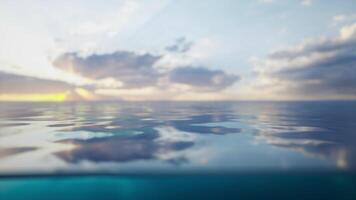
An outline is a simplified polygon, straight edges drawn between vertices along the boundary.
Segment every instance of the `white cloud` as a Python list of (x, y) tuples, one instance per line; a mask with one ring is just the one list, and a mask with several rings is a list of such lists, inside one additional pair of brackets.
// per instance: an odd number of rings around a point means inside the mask
[(274, 0), (259, 0), (259, 2), (264, 3), (272, 3), (276, 1)]
[(356, 23), (348, 26), (343, 27), (340, 31), (340, 33), (341, 39), (346, 40), (351, 39), (356, 36)]
[(123, 27), (128, 24), (133, 17), (137, 14), (140, 9), (140, 4), (134, 0), (129, 1), (123, 1), (120, 5), (115, 12), (109, 13), (103, 13), (103, 16), (99, 16), (96, 18), (89, 18), (85, 21), (81, 22), (76, 26), (71, 27), (69, 30), (69, 34), (84, 36), (82, 35), (103, 34), (108, 34), (109, 36), (113, 36), (120, 32)]
[(302, 0), (301, 3), (303, 6), (311, 6), (313, 4), (313, 0)]
[[(313, 4), (314, 0), (300, 0), (301, 5), (306, 6), (311, 6)], [(260, 3), (264, 3), (268, 4), (277, 2), (279, 0), (259, 0)]]
[(348, 15), (344, 14), (340, 14), (342, 15), (337, 15), (332, 18), (332, 24), (335, 25), (344, 24), (351, 23), (356, 21), (356, 14), (350, 14)]

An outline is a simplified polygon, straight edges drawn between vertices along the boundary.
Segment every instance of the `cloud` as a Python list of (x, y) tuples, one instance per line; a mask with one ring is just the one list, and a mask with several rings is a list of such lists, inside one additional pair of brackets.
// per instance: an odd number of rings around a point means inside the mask
[(0, 158), (3, 158), (8, 156), (12, 156), (14, 155), (23, 153), (31, 151), (37, 150), (37, 148), (29, 147), (20, 147), (18, 148), (1, 148), (0, 151)]
[(185, 84), (203, 90), (221, 90), (226, 88), (234, 84), (240, 78), (235, 75), (230, 75), (221, 70), (212, 70), (202, 67), (184, 66), (186, 67), (181, 67), (173, 69), (169, 74), (169, 80), (174, 83)]
[[(169, 5), (170, 1), (160, 0), (155, 0), (148, 2), (137, 0), (121, 0), (117, 1), (111, 1), (105, 4), (95, 1), (89, 3), (85, 1), (52, 3), (47, 4), (43, 2), (37, 5), (33, 3), (31, 5), (37, 8), (32, 13), (30, 18), (33, 18), (34, 13), (42, 19), (36, 20), (36, 24), (42, 24), (40, 22), (45, 21), (54, 30), (49, 33), (57, 39), (56, 44), (61, 50), (61, 52), (68, 52), (79, 51), (90, 54), (101, 52), (110, 52), (116, 50), (116, 45), (124, 42), (143, 27), (146, 23), (156, 16), (162, 9)], [(26, 10), (28, 6), (21, 6)]]
[[(311, 6), (313, 4), (313, 0), (300, 0), (300, 4), (304, 6)], [(268, 4), (277, 2), (277, 0), (260, 0), (257, 2)]]
[(87, 84), (80, 86), (97, 95), (103, 95), (112, 98), (118, 97), (127, 100), (168, 100), (219, 99), (224, 98), (226, 88), (233, 85), (239, 78), (237, 75), (229, 74), (221, 70), (215, 70), (210, 66), (204, 64), (209, 52), (216, 49), (213, 41), (207, 38), (202, 38), (193, 42), (188, 40), (184, 37), (180, 37), (173, 42), (173, 44), (165, 47), (160, 51), (153, 53), (148, 52), (142, 53), (124, 50), (115, 51), (111, 53), (89, 54), (86, 52), (69, 52), (59, 55), (53, 62), (53, 66), (60, 70), (84, 79), (89, 80)]
[(276, 1), (274, 0), (259, 0), (259, 2), (264, 3), (272, 3)]
[[(81, 23), (77, 24), (77, 26), (73, 26), (72, 29), (69, 29), (70, 34), (75, 35), (90, 35), (94, 34), (105, 33), (110, 35), (114, 35), (118, 33), (120, 29), (126, 26), (130, 21), (138, 12), (141, 6), (138, 1), (133, 0), (129, 1), (125, 0), (119, 5), (114, 5), (115, 9), (112, 9), (116, 12), (109, 12), (111, 13), (104, 12), (101, 14), (96, 16), (95, 20), (91, 19), (90, 21), (85, 21)], [(118, 8), (115, 7), (118, 6)]]
[(313, 2), (313, 0), (302, 0), (301, 3), (303, 6), (311, 6)]
[(96, 94), (94, 91), (89, 88), (91, 87), (85, 88), (71, 84), (61, 81), (38, 78), (27, 76), (2, 72), (0, 72), (0, 101), (65, 101), (63, 100), (69, 101), (88, 100), (90, 101), (107, 99), (108, 100), (113, 98), (108, 96), (100, 94)]
[(332, 21), (334, 25), (337, 24), (351, 23), (355, 21), (356, 21), (356, 14), (344, 15), (344, 14), (342, 15), (337, 15), (332, 18)]
[(32, 93), (51, 93), (64, 92), (74, 87), (64, 82), (59, 81), (42, 79), (31, 77), (0, 72), (0, 93), (3, 94), (18, 94), (23, 93), (27, 94)]
[[(160, 60), (165, 58), (167, 54), (154, 55), (150, 53), (138, 54), (140, 53), (125, 51), (115, 51), (117, 52), (106, 54), (95, 54), (84, 57), (77, 53), (65, 53), (54, 60), (53, 65), (60, 69), (89, 79), (94, 80), (94, 84), (85, 88), (97, 89), (96, 91), (107, 95), (110, 93), (114, 94), (131, 93), (130, 91), (147, 91), (151, 94), (156, 93), (157, 90), (170, 90), (177, 85), (186, 86), (186, 88), (192, 91), (215, 91), (222, 90), (232, 85), (240, 78), (238, 76), (228, 74), (221, 70), (212, 70), (204, 66), (196, 67), (193, 65), (174, 66), (173, 68), (165, 68), (164, 70), (156, 65)], [(186, 53), (190, 47), (184, 38), (180, 38), (175, 42), (180, 43), (176, 47), (171, 46), (169, 52), (174, 51), (178, 53), (182, 52)]]
[(147, 53), (145, 54), (138, 54), (133, 52), (123, 51), (118, 51), (110, 54), (104, 54), (98, 55), (94, 54), (86, 57), (82, 57), (77, 53), (66, 53), (58, 57), (53, 64), (57, 67), (68, 72), (74, 73), (89, 78), (97, 80), (111, 80), (113, 81), (118, 80), (127, 88), (139, 87), (155, 85), (160, 75), (152, 66), (159, 60), (160, 56), (155, 56)]
[(175, 43), (172, 45), (166, 47), (165, 49), (170, 52), (173, 52), (184, 53), (190, 50), (193, 45), (193, 42), (191, 42), (187, 41), (185, 37), (181, 37), (177, 39), (176, 39)]
[(355, 77), (356, 71), (356, 24), (341, 28), (339, 37), (331, 38), (325, 38), (309, 40), (297, 46), (276, 51), (270, 54), (266, 59), (255, 62), (258, 76), (262, 80), (269, 83), (271, 87), (277, 87), (282, 88), (281, 93), (293, 93), (301, 95), (308, 95), (309, 97), (326, 96), (330, 97), (351, 96), (356, 96), (356, 81)]
[(192, 65), (201, 65), (201, 63), (206, 63), (206, 61), (210, 56), (214, 55), (218, 48), (217, 41), (210, 38), (201, 38), (193, 42), (188, 40), (182, 37), (176, 40), (174, 45), (166, 47), (165, 51), (161, 52), (162, 58), (154, 66), (158, 68), (163, 71), (181, 66)]

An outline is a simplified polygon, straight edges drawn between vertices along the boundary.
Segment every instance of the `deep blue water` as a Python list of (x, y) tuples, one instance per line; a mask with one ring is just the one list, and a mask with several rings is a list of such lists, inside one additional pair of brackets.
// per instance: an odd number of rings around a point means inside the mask
[(126, 197), (130, 199), (143, 199), (145, 195), (154, 199), (162, 199), (183, 198), (184, 191), (193, 198), (221, 199), (221, 194), (233, 198), (262, 197), (266, 194), (275, 198), (304, 199), (326, 198), (335, 199), (355, 199), (356, 183), (356, 102), (346, 101), (312, 102), (155, 102), (141, 103), (115, 102), (75, 103), (0, 103), (0, 199), (20, 199), (24, 198), (47, 199), (50, 195), (59, 199), (70, 197), (86, 199), (116, 199), (120, 197)]

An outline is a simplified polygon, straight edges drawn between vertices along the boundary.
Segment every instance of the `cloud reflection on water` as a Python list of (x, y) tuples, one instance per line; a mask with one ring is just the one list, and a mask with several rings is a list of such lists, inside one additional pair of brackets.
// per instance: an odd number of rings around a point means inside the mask
[[(321, 169), (336, 168), (355, 169), (356, 165), (354, 157), (356, 153), (354, 132), (356, 117), (351, 108), (356, 108), (356, 102), (311, 102), (307, 103), (299, 102), (280, 103), (262, 102), (245, 102), (195, 103), (183, 102), (177, 103), (160, 102), (156, 103), (99, 103), (77, 104), (73, 103), (59, 104), (30, 104), (26, 106), (19, 104), (9, 104), (1, 115), (0, 142), (3, 146), (1, 152), (7, 157), (1, 157), (0, 163), (20, 163), (23, 158), (16, 155), (27, 155), (31, 158), (31, 152), (43, 152), (43, 155), (56, 157), (67, 163), (67, 167), (78, 165), (84, 162), (90, 162), (100, 170), (100, 163), (124, 163), (136, 169), (142, 168), (142, 162), (153, 169), (158, 165), (164, 165), (168, 170), (172, 166), (185, 166), (202, 169), (211, 167), (215, 170), (221, 170), (230, 165), (236, 170), (252, 167), (263, 169), (263, 164), (255, 164), (255, 160), (262, 159), (274, 163), (275, 168), (283, 167), (284, 163), (289, 163), (289, 168), (308, 167), (311, 162)], [(56, 150), (44, 151), (52, 145), (66, 145)], [(33, 127), (43, 133), (26, 133)], [(252, 136), (248, 139), (240, 136)], [(14, 141), (12, 145), (7, 141)], [(204, 164), (197, 161), (204, 160)], [(139, 160), (141, 164), (135, 164)], [(25, 110), (20, 113), (21, 108)], [(9, 154), (5, 152), (16, 152)], [(298, 162), (295, 152), (298, 156)]]

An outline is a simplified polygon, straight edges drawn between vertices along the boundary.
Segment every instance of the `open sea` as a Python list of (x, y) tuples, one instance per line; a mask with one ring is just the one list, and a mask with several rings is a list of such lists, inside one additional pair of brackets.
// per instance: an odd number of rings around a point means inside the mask
[(58, 103), (0, 103), (0, 199), (99, 199), (278, 199), (356, 199), (356, 101), (264, 102), (241, 102), (84, 102)]

